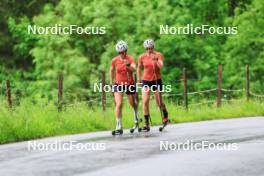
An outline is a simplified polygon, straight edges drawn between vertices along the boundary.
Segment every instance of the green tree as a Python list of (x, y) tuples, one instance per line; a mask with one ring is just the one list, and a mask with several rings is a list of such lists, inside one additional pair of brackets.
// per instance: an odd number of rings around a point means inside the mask
[(245, 78), (245, 65), (249, 63), (251, 70), (251, 81), (254, 82), (254, 87), (258, 90), (263, 90), (264, 84), (264, 33), (263, 29), (264, 23), (264, 2), (260, 0), (254, 0), (251, 5), (247, 6), (247, 10), (241, 13), (240, 9), (236, 9), (237, 13), (233, 22), (233, 26), (238, 26), (239, 31), (237, 35), (230, 36), (225, 44), (222, 57), (226, 59), (225, 60), (226, 74), (228, 78), (228, 82), (231, 87), (235, 87), (238, 85), (243, 85)]

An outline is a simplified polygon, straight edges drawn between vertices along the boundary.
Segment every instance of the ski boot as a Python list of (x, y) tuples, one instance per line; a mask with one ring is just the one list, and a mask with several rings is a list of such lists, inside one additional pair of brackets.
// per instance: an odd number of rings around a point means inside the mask
[(123, 129), (117, 129), (113, 131), (112, 130), (112, 134), (113, 136), (118, 135), (122, 135), (123, 133)]
[(148, 125), (144, 125), (144, 128), (143, 126), (142, 131), (147, 132), (151, 131), (150, 130), (150, 126)]
[(142, 131), (147, 132), (151, 131), (150, 130), (150, 128), (149, 119), (150, 121), (149, 117), (145, 117), (145, 124), (143, 128), (142, 127)]

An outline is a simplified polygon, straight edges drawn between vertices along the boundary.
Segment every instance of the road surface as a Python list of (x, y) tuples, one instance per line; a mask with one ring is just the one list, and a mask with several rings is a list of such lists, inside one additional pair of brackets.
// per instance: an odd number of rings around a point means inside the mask
[[(231, 176), (235, 175), (242, 176), (251, 176), (264, 175), (264, 117), (252, 117), (245, 118), (209, 121), (169, 125), (164, 132), (160, 133), (157, 127), (152, 127), (150, 133), (131, 134), (126, 130), (123, 136), (112, 137), (109, 132), (100, 132), (47, 138), (34, 141), (39, 144), (57, 143), (64, 144), (73, 141), (81, 145), (90, 144), (90, 146), (99, 145), (99, 149), (95, 150), (51, 150), (45, 151), (40, 147), (36, 150), (29, 150), (29, 142), (23, 142), (1, 145), (0, 148), (0, 176), (35, 175), (41, 176), (54, 175), (69, 175), (108, 176), (137, 176), (141, 175), (156, 176), (160, 175), (165, 176), (169, 175), (174, 176), (178, 175), (185, 176), (199, 175), (208, 176)], [(190, 140), (195, 144), (207, 141), (211, 144), (221, 144), (236, 145), (236, 148), (217, 148), (217, 149), (206, 147), (202, 150), (198, 147), (193, 149), (173, 148), (176, 144), (185, 143)], [(172, 146), (170, 151), (160, 150), (160, 141), (167, 141)]]

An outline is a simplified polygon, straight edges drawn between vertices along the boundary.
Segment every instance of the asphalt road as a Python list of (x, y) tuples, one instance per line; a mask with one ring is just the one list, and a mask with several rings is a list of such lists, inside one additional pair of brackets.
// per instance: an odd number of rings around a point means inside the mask
[[(29, 142), (24, 142), (2, 145), (0, 147), (0, 176), (35, 175), (41, 176), (54, 175), (78, 175), (101, 176), (113, 175), (114, 176), (135, 176), (142, 175), (153, 176), (160, 175), (164, 176), (169, 175), (175, 176), (196, 175), (210, 176), (214, 175), (218, 176), (247, 176), (264, 175), (264, 117), (252, 117), (250, 118), (244, 118), (224, 120), (209, 121), (171, 125), (168, 126), (164, 132), (160, 133), (157, 127), (152, 128), (150, 133), (136, 133), (131, 135), (127, 130), (123, 136), (112, 137), (109, 132), (102, 132), (47, 138), (35, 141), (39, 146), (38, 150), (29, 150)], [(57, 149), (44, 151), (41, 147), (47, 144), (70, 144), (70, 140), (79, 146), (88, 145), (88, 149), (97, 146), (96, 150), (77, 150), (75, 149), (70, 151)], [(192, 144), (200, 144), (204, 141), (213, 145), (221, 144), (220, 148), (212, 148), (205, 146), (203, 151), (201, 146), (188, 150), (183, 147), (175, 148), (175, 146), (192, 140)], [(167, 141), (172, 146), (170, 151), (160, 150), (160, 141)], [(224, 149), (223, 145), (230, 146)]]

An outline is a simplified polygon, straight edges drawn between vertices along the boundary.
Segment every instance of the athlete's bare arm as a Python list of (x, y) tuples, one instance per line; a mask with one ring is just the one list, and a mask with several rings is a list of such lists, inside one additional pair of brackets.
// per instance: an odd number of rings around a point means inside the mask
[(115, 70), (113, 66), (111, 64), (109, 72), (110, 78), (110, 83), (113, 84), (114, 82)]
[(163, 61), (159, 60), (157, 61), (157, 65), (159, 68), (160, 70), (163, 66)]
[(143, 66), (141, 61), (139, 60), (141, 59), (139, 59), (137, 71), (137, 74), (138, 82), (141, 83), (141, 78), (142, 70)]
[(133, 72), (136, 71), (136, 64), (135, 63), (131, 63), (127, 60), (125, 60), (125, 64), (127, 65), (127, 68)]
[(160, 70), (163, 66), (163, 61), (158, 59), (159, 58), (154, 55), (151, 55), (152, 60), (154, 60), (159, 68)]

